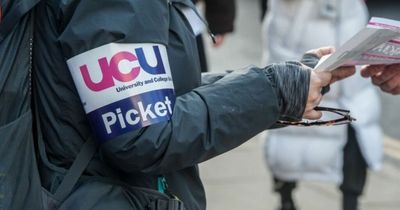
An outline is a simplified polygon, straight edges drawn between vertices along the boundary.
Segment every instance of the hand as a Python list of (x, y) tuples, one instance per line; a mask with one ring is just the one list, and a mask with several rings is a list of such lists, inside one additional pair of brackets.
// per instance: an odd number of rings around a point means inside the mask
[(365, 66), (361, 71), (361, 75), (364, 77), (371, 77), (373, 85), (379, 86), (382, 91), (396, 95), (400, 94), (400, 64), (393, 64), (391, 65), (377, 65)]
[(215, 43), (213, 43), (213, 47), (217, 48), (221, 46), (223, 44), (225, 36), (225, 34), (219, 34), (215, 35)]
[[(335, 82), (350, 76), (355, 73), (355, 67), (353, 66), (351, 67), (341, 67), (330, 72), (326, 71), (322, 72), (311, 72), (310, 81), (309, 92), (305, 111), (303, 117), (307, 119), (318, 119), (322, 117), (322, 113), (313, 109), (322, 101), (322, 96), (321, 92), (322, 88)], [(314, 49), (307, 52), (307, 54), (315, 54), (319, 59), (334, 52), (336, 50), (332, 47), (321, 47), (323, 48)]]
[(331, 80), (329, 84), (331, 84), (337, 81), (339, 81), (353, 75), (356, 71), (355, 66), (349, 66), (347, 67), (340, 67), (330, 72), (332, 75), (332, 76)]
[[(329, 84), (331, 84), (337, 81), (341, 80), (350, 76), (354, 74), (355, 72), (355, 67), (353, 66), (349, 66), (351, 67), (340, 67), (332, 71), (331, 70), (332, 76), (331, 80)], [(313, 49), (305, 53), (308, 54), (313, 54), (317, 56), (317, 57), (321, 59), (323, 57), (331, 54), (335, 52), (335, 48), (331, 47), (320, 47), (322, 48)]]
[(328, 71), (317, 72), (311, 71), (310, 82), (308, 98), (306, 108), (303, 117), (307, 119), (318, 119), (322, 117), (322, 113), (313, 109), (321, 102), (322, 98), (322, 88), (328, 85), (345, 78), (354, 74), (355, 72), (355, 67), (341, 67), (330, 72)]
[(317, 56), (318, 58), (322, 58), (324, 56), (331, 54), (335, 52), (335, 48), (330, 46), (326, 46), (328, 47), (324, 47), (313, 49), (312, 49), (306, 52), (306, 54), (313, 54)]
[(309, 90), (306, 107), (303, 116), (303, 118), (310, 119), (318, 119), (322, 117), (322, 113), (318, 111), (315, 111), (314, 108), (320, 103), (322, 99), (322, 95), (321, 91), (323, 87), (329, 85), (332, 78), (332, 74), (329, 72), (315, 72), (311, 71), (310, 80)]

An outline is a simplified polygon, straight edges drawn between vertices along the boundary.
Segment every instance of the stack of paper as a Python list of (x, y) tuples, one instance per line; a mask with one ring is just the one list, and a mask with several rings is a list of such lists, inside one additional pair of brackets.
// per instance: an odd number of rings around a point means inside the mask
[(374, 17), (370, 21), (367, 26), (349, 40), (334, 53), (325, 59), (321, 59), (320, 63), (315, 68), (316, 71), (330, 71), (338, 67), (343, 66), (361, 65), (370, 64), (387, 64), (400, 63), (400, 21), (396, 21), (388, 19)]

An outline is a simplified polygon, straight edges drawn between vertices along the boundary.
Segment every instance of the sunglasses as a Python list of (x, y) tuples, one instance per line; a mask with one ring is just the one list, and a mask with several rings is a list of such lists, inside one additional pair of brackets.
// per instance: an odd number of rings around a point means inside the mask
[(356, 119), (350, 116), (350, 111), (348, 110), (333, 108), (325, 107), (320, 107), (318, 106), (313, 109), (317, 111), (328, 112), (333, 113), (338, 115), (342, 117), (332, 120), (318, 120), (314, 121), (308, 120), (294, 121), (278, 120), (277, 123), (279, 125), (300, 126), (306, 126), (304, 127), (313, 126), (329, 126), (340, 125), (349, 124), (354, 121), (356, 121)]

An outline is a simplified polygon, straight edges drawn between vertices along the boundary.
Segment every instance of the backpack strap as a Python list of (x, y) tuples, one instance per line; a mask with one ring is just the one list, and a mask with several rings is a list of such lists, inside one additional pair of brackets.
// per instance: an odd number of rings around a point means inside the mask
[(1, 22), (0, 25), (0, 42), (4, 41), (3, 40), (8, 34), (11, 30), (25, 14), (33, 8), (36, 4), (40, 2), (40, 0), (34, 0), (26, 1), (20, 0), (13, 6)]
[[(61, 182), (53, 196), (56, 200), (61, 202), (65, 200), (72, 191), (90, 162), (97, 150), (98, 145), (92, 137), (89, 137), (83, 145), (77, 156)], [(41, 155), (45, 155), (45, 146), (42, 135), (41, 130), (38, 107), (38, 101), (37, 103), (38, 97), (33, 99), (34, 106), (34, 110), (35, 124), (37, 133), (38, 141), (38, 148)]]
[(66, 199), (69, 194), (73, 191), (73, 189), (81, 176), (87, 167), (90, 161), (93, 157), (95, 153), (97, 150), (97, 145), (93, 138), (89, 138), (84, 144), (77, 156), (72, 165), (69, 169), (63, 180), (59, 186), (58, 187), (54, 195), (54, 198), (59, 201), (62, 201)]

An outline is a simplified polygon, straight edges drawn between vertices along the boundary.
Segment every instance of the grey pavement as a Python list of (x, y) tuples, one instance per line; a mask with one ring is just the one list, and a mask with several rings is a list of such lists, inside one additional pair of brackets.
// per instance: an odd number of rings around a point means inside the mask
[[(208, 203), (208, 210), (277, 210), (278, 200), (276, 195), (272, 193), (272, 187), (271, 176), (265, 166), (261, 147), (265, 138), (261, 135), (254, 138), (236, 149), (204, 163), (201, 166), (200, 172), (205, 185)], [(382, 171), (378, 172), (370, 172), (364, 195), (360, 199), (361, 203), (360, 210), (400, 210), (400, 169), (398, 165), (394, 164), (390, 161), (386, 161)], [(340, 210), (341, 200), (340, 192), (335, 184), (327, 182), (300, 182), (298, 188), (295, 192), (295, 199), (300, 210)]]
[[(272, 193), (271, 176), (265, 166), (262, 151), (262, 145), (267, 134), (263, 133), (255, 137), (234, 150), (206, 162), (200, 165), (200, 172), (205, 185), (208, 202), (208, 210), (275, 210), (278, 204), (277, 196)], [(369, 173), (368, 180), (364, 195), (360, 200), (361, 204), (360, 210), (400, 210), (400, 140), (400, 132), (399, 125), (400, 115), (397, 110), (400, 105), (400, 96), (396, 97), (382, 94), (383, 118), (382, 125), (387, 136), (385, 140), (385, 161), (383, 170)], [(258, 0), (238, 0), (238, 18), (236, 24), (236, 33), (227, 37), (225, 44), (219, 49), (208, 48), (208, 54), (211, 70), (215, 72), (230, 69), (238, 69), (252, 64), (259, 65), (261, 54), (261, 45)], [(309, 182), (301, 182), (295, 193), (295, 198), (300, 210), (341, 210), (341, 196), (335, 184), (324, 182)], [(206, 38), (207, 43), (211, 42)]]

